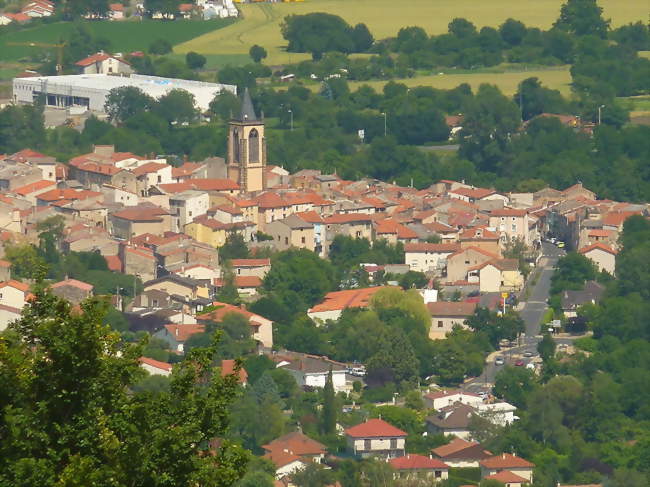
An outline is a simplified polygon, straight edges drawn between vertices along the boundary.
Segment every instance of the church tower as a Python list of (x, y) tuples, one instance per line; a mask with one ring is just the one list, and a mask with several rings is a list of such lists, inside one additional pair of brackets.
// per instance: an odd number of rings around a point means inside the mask
[(243, 96), (240, 115), (229, 122), (227, 163), (228, 167), (228, 178), (235, 181), (239, 184), (242, 191), (250, 192), (261, 191), (266, 188), (265, 172), (266, 162), (266, 151), (265, 128), (263, 119), (259, 119), (255, 113), (253, 104), (247, 87)]

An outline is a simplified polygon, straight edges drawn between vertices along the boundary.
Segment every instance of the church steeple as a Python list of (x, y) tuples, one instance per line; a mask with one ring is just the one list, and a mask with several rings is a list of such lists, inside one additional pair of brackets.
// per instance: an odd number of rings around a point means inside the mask
[(266, 143), (264, 131), (264, 120), (257, 117), (248, 88), (246, 88), (242, 97), (241, 109), (238, 117), (232, 119), (229, 124), (228, 143), (228, 177), (238, 183), (243, 191), (250, 192), (265, 190)]
[(249, 89), (245, 88), (242, 100), (240, 115), (237, 120), (241, 122), (251, 122), (258, 121), (257, 115), (256, 115), (250, 94)]

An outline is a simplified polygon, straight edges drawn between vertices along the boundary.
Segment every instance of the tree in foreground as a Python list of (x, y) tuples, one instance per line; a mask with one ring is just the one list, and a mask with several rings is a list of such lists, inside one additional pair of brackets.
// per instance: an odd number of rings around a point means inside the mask
[(228, 424), (227, 409), (236, 396), (237, 381), (234, 376), (223, 377), (211, 367), (214, 346), (193, 350), (184, 361), (176, 366), (170, 378), (169, 390), (156, 393), (137, 392), (132, 388), (144, 374), (139, 367), (140, 346), (119, 343), (119, 336), (102, 323), (107, 304), (98, 299), (87, 300), (78, 309), (39, 287), (31, 304), (24, 310), (22, 318), (9, 326), (0, 339), (0, 485), (24, 486), (87, 485), (121, 486), (134, 485), (170, 485), (231, 486), (244, 475), (248, 455), (246, 451), (223, 440), (217, 449), (209, 447), (214, 439), (222, 438)]

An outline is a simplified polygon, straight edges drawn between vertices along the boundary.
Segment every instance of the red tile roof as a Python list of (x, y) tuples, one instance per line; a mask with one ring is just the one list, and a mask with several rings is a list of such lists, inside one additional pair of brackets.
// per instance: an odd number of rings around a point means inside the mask
[(611, 236), (612, 234), (613, 236), (613, 231), (611, 230), (594, 229), (589, 231), (588, 232), (588, 236), (591, 237), (602, 237), (606, 238)]
[[(224, 377), (228, 375), (231, 375), (235, 373), (235, 369), (236, 361), (232, 359), (224, 359), (221, 363), (221, 376)], [(239, 370), (238, 378), (238, 382), (242, 384), (247, 382), (248, 375), (245, 369), (242, 366)]]
[(192, 336), (196, 334), (201, 333), (205, 330), (205, 326), (202, 324), (168, 324), (164, 326), (168, 333), (174, 337), (177, 342), (184, 342)]
[(449, 193), (459, 194), (459, 195), (474, 199), (480, 199), (495, 193), (495, 191), (493, 190), (482, 188), (468, 188), (463, 187), (453, 190), (449, 191)]
[(216, 178), (200, 179), (196, 179), (191, 179), (178, 183), (160, 184), (158, 187), (167, 193), (177, 193), (192, 189), (203, 191), (224, 191), (239, 190), (239, 185), (230, 179), (220, 179)]
[(109, 269), (110, 270), (114, 272), (122, 272), (122, 263), (119, 256), (115, 255), (116, 256), (104, 256), (106, 262)]
[(317, 441), (312, 439), (300, 432), (292, 432), (274, 440), (267, 444), (261, 446), (264, 450), (269, 451), (280, 450), (287, 451), (299, 456), (304, 455), (314, 456), (324, 454), (327, 452), (325, 445), (322, 444)]
[(369, 419), (368, 421), (352, 427), (345, 430), (346, 435), (355, 438), (366, 438), (389, 437), (406, 437), (407, 433), (395, 427), (381, 419)]
[[(235, 276), (234, 283), (235, 287), (240, 288), (257, 288), (262, 286), (262, 280), (257, 276)], [(223, 286), (224, 282), (224, 278), (215, 278), (214, 281), (215, 286), (219, 287)]]
[(488, 469), (497, 469), (520, 468), (533, 468), (534, 464), (514, 455), (507, 453), (502, 453), (502, 454), (491, 457), (481, 461), (480, 465)]
[(41, 180), (15, 189), (13, 192), (22, 196), (25, 196), (40, 190), (42, 190), (51, 186), (56, 186), (56, 182), (47, 180)]
[(294, 214), (304, 221), (308, 223), (323, 223), (324, 221), (323, 219), (317, 212), (313, 211), (309, 211), (305, 212), (299, 212)]
[(4, 267), (6, 268), (11, 267), (11, 263), (5, 260), (0, 260), (0, 267)]
[(503, 470), (493, 475), (486, 476), (485, 479), (491, 480), (495, 480), (504, 484), (517, 483), (529, 483), (528, 479), (515, 474), (507, 470)]
[(123, 11), (124, 9), (124, 5), (120, 3), (113, 3), (109, 4), (109, 9), (112, 11)]
[(263, 317), (240, 307), (234, 306), (230, 304), (215, 301), (211, 304), (217, 309), (196, 316), (197, 320), (210, 320), (220, 322), (226, 314), (231, 313), (240, 314), (249, 319), (252, 326), (257, 326), (263, 322), (270, 321)]
[(82, 200), (94, 197), (101, 197), (102, 193), (86, 190), (79, 190), (68, 188), (70, 189), (54, 189), (38, 195), (37, 199), (46, 202), (53, 202), (59, 200)]
[(172, 369), (172, 364), (165, 362), (158, 361), (147, 357), (140, 357), (139, 360), (140, 363), (146, 364), (152, 367), (167, 371), (171, 371)]
[(137, 177), (147, 174), (154, 173), (165, 168), (170, 167), (166, 164), (151, 161), (144, 164), (130, 171)]
[(388, 286), (365, 288), (331, 292), (326, 295), (321, 303), (317, 304), (308, 311), (311, 312), (316, 312), (335, 311), (350, 308), (364, 308), (368, 306), (372, 296), (381, 290), (389, 288)]
[(10, 280), (8, 281), (0, 282), (0, 288), (9, 287), (11, 287), (21, 291), (24, 293), (29, 291), (30, 286), (27, 284), (14, 280)]
[(124, 220), (135, 221), (161, 221), (163, 215), (169, 215), (168, 211), (158, 207), (141, 206), (143, 207), (132, 207), (113, 213), (113, 216)]
[(479, 443), (467, 441), (463, 439), (455, 437), (448, 444), (432, 449), (432, 453), (440, 457), (446, 457), (451, 455), (459, 451), (478, 445)]
[(417, 454), (408, 454), (401, 457), (393, 458), (389, 460), (390, 465), (397, 470), (438, 470), (449, 469), (449, 466), (440, 460), (430, 458), (426, 456)]
[(616, 256), (618, 252), (607, 245), (602, 243), (598, 242), (582, 248), (578, 250), (579, 253), (584, 254), (588, 253), (594, 250), (601, 250), (608, 253)]
[(283, 467), (290, 464), (294, 462), (301, 462), (306, 464), (310, 462), (309, 461), (291, 453), (280, 450), (272, 450), (264, 455), (263, 457), (266, 458), (272, 462), (279, 468)]
[(373, 217), (370, 215), (359, 213), (349, 213), (345, 214), (334, 214), (323, 219), (326, 224), (339, 224), (356, 223), (363, 222), (365, 223), (373, 221)]
[(172, 168), (172, 177), (177, 178), (191, 175), (196, 171), (204, 166), (203, 164), (193, 163), (189, 162), (185, 162), (182, 166)]
[(405, 226), (393, 220), (381, 220), (375, 222), (375, 231), (377, 235), (386, 235), (384, 234), (396, 235), (398, 239), (414, 239), (418, 237), (416, 233), (412, 230)]
[(91, 65), (95, 63), (102, 62), (110, 58), (112, 58), (120, 62), (127, 64), (129, 63), (122, 59), (111, 55), (106, 53), (97, 53), (92, 55), (77, 62), (75, 64), (82, 67), (86, 67)]

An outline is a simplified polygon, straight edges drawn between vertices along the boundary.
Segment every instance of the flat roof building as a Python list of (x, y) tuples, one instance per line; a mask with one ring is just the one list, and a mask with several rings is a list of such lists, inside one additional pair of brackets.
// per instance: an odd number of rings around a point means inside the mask
[(217, 94), (227, 91), (237, 95), (237, 87), (233, 85), (133, 74), (129, 76), (118, 76), (102, 74), (81, 74), (83, 75), (41, 76), (25, 78), (14, 78), (13, 83), (13, 99), (15, 103), (24, 104), (33, 103), (41, 94), (45, 95), (46, 106), (51, 106), (65, 108), (73, 106), (82, 106), (94, 112), (103, 113), (105, 102), (109, 92), (115, 88), (130, 86), (137, 87), (153, 98), (157, 98), (174, 89), (182, 89), (194, 95), (197, 108), (206, 112), (210, 103)]

